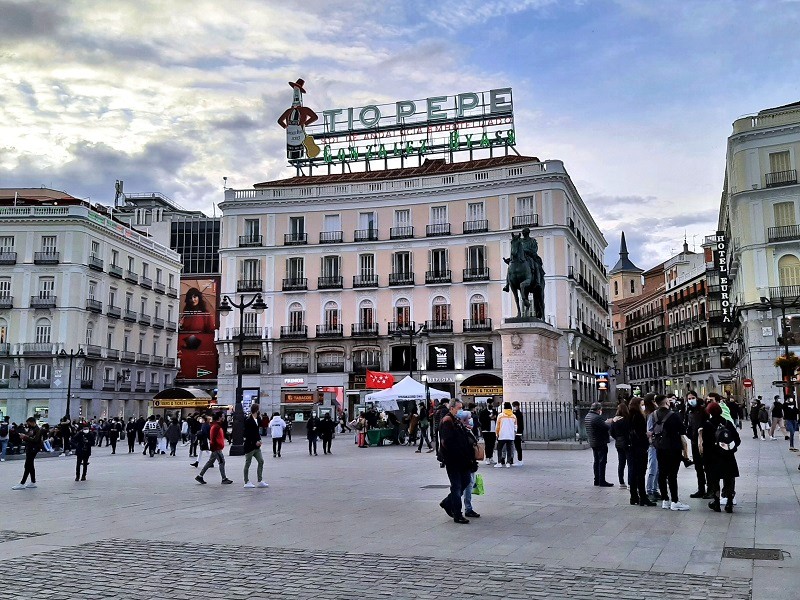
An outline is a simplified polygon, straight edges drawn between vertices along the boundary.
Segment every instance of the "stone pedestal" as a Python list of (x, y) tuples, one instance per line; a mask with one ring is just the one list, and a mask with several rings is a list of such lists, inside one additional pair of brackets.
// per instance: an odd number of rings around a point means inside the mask
[(558, 398), (558, 381), (559, 339), (563, 336), (560, 331), (545, 322), (519, 319), (509, 319), (496, 329), (501, 336), (502, 346), (503, 402), (537, 402), (552, 401)]

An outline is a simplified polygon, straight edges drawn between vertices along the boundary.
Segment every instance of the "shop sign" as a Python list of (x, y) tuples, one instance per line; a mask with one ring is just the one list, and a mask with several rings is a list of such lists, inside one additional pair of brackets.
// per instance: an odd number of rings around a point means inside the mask
[(283, 399), (284, 403), (315, 403), (315, 394), (311, 393), (286, 393)]
[(454, 368), (454, 346), (451, 344), (430, 344), (429, 348), (428, 363), (427, 368), (430, 370), (446, 370)]
[(426, 381), (429, 383), (453, 383), (456, 379), (452, 376), (434, 377), (429, 376)]
[(492, 343), (466, 343), (466, 355), (465, 366), (468, 369), (493, 369), (492, 347)]
[(157, 399), (152, 401), (152, 408), (179, 408), (202, 407), (209, 406), (209, 401), (202, 399), (163, 399), (159, 400)]
[(462, 394), (469, 396), (499, 396), (503, 395), (503, 386), (466, 386), (462, 388)]
[(730, 295), (729, 265), (728, 240), (723, 231), (718, 231), (714, 237), (713, 254), (715, 267), (718, 273), (720, 290), (720, 297), (721, 315), (719, 321), (725, 329), (731, 329), (734, 324), (734, 307)]
[(305, 385), (305, 380), (301, 377), (294, 378), (284, 378), (283, 383), (283, 387), (300, 387)]

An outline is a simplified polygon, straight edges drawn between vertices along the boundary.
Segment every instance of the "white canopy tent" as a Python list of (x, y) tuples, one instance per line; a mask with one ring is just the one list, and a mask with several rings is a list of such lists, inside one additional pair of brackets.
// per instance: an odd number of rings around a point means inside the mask
[(409, 376), (407, 376), (390, 388), (378, 391), (366, 395), (365, 401), (375, 403), (375, 405), (383, 410), (399, 410), (398, 401), (408, 401), (412, 400), (417, 402), (426, 400), (427, 397), (440, 400), (449, 400), (451, 397), (449, 393), (445, 392), (429, 387), (426, 395), (426, 386)]

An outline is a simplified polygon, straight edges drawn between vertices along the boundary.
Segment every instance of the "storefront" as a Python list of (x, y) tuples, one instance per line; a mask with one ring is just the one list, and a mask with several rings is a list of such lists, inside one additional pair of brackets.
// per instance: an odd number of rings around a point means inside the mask
[(178, 417), (184, 417), (195, 412), (206, 412), (211, 406), (211, 396), (203, 390), (198, 388), (189, 387), (187, 388), (170, 388), (162, 391), (155, 395), (149, 406), (149, 414)]
[(461, 397), (465, 404), (470, 403), (496, 405), (502, 403), (503, 395), (502, 378), (492, 374), (486, 373), (480, 373), (472, 376), (461, 382)]

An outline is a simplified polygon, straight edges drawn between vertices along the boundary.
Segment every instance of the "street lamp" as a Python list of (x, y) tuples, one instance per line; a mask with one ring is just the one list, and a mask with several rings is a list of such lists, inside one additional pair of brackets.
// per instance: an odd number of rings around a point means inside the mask
[(402, 339), (407, 335), (409, 338), (409, 376), (413, 378), (413, 370), (414, 360), (416, 357), (416, 350), (414, 344), (414, 337), (426, 337), (428, 336), (426, 323), (422, 323), (418, 328), (411, 326), (406, 329), (399, 325), (392, 336), (392, 339)]
[(218, 311), (223, 315), (227, 315), (234, 308), (239, 310), (239, 326), (237, 362), (237, 378), (236, 397), (233, 420), (232, 444), (230, 448), (230, 456), (244, 456), (243, 436), (245, 419), (242, 402), (243, 398), (242, 381), (242, 358), (245, 335), (244, 326), (244, 319), (245, 309), (252, 307), (257, 314), (262, 314), (268, 308), (259, 292), (247, 302), (244, 296), (238, 304), (227, 295), (224, 296)]
[(71, 396), (72, 370), (73, 360), (76, 357), (82, 357), (85, 355), (83, 349), (80, 348), (76, 353), (73, 349), (68, 354), (63, 348), (58, 355), (69, 358), (68, 379), (67, 395), (66, 408), (64, 418), (71, 422), (71, 410), (70, 412)]
[[(782, 338), (784, 349), (784, 357), (788, 360), (790, 355), (789, 346), (789, 338), (786, 326), (787, 325), (786, 316), (786, 308), (790, 308), (800, 306), (800, 294), (786, 297), (782, 292), (777, 298), (761, 296), (760, 298), (761, 302), (765, 307), (770, 308), (776, 307), (781, 309), (781, 318)], [(782, 375), (787, 382), (787, 385), (783, 387), (785, 400), (788, 395), (787, 391), (789, 385), (792, 385), (791, 378), (792, 373), (781, 367)], [(781, 290), (786, 288), (777, 288)]]

